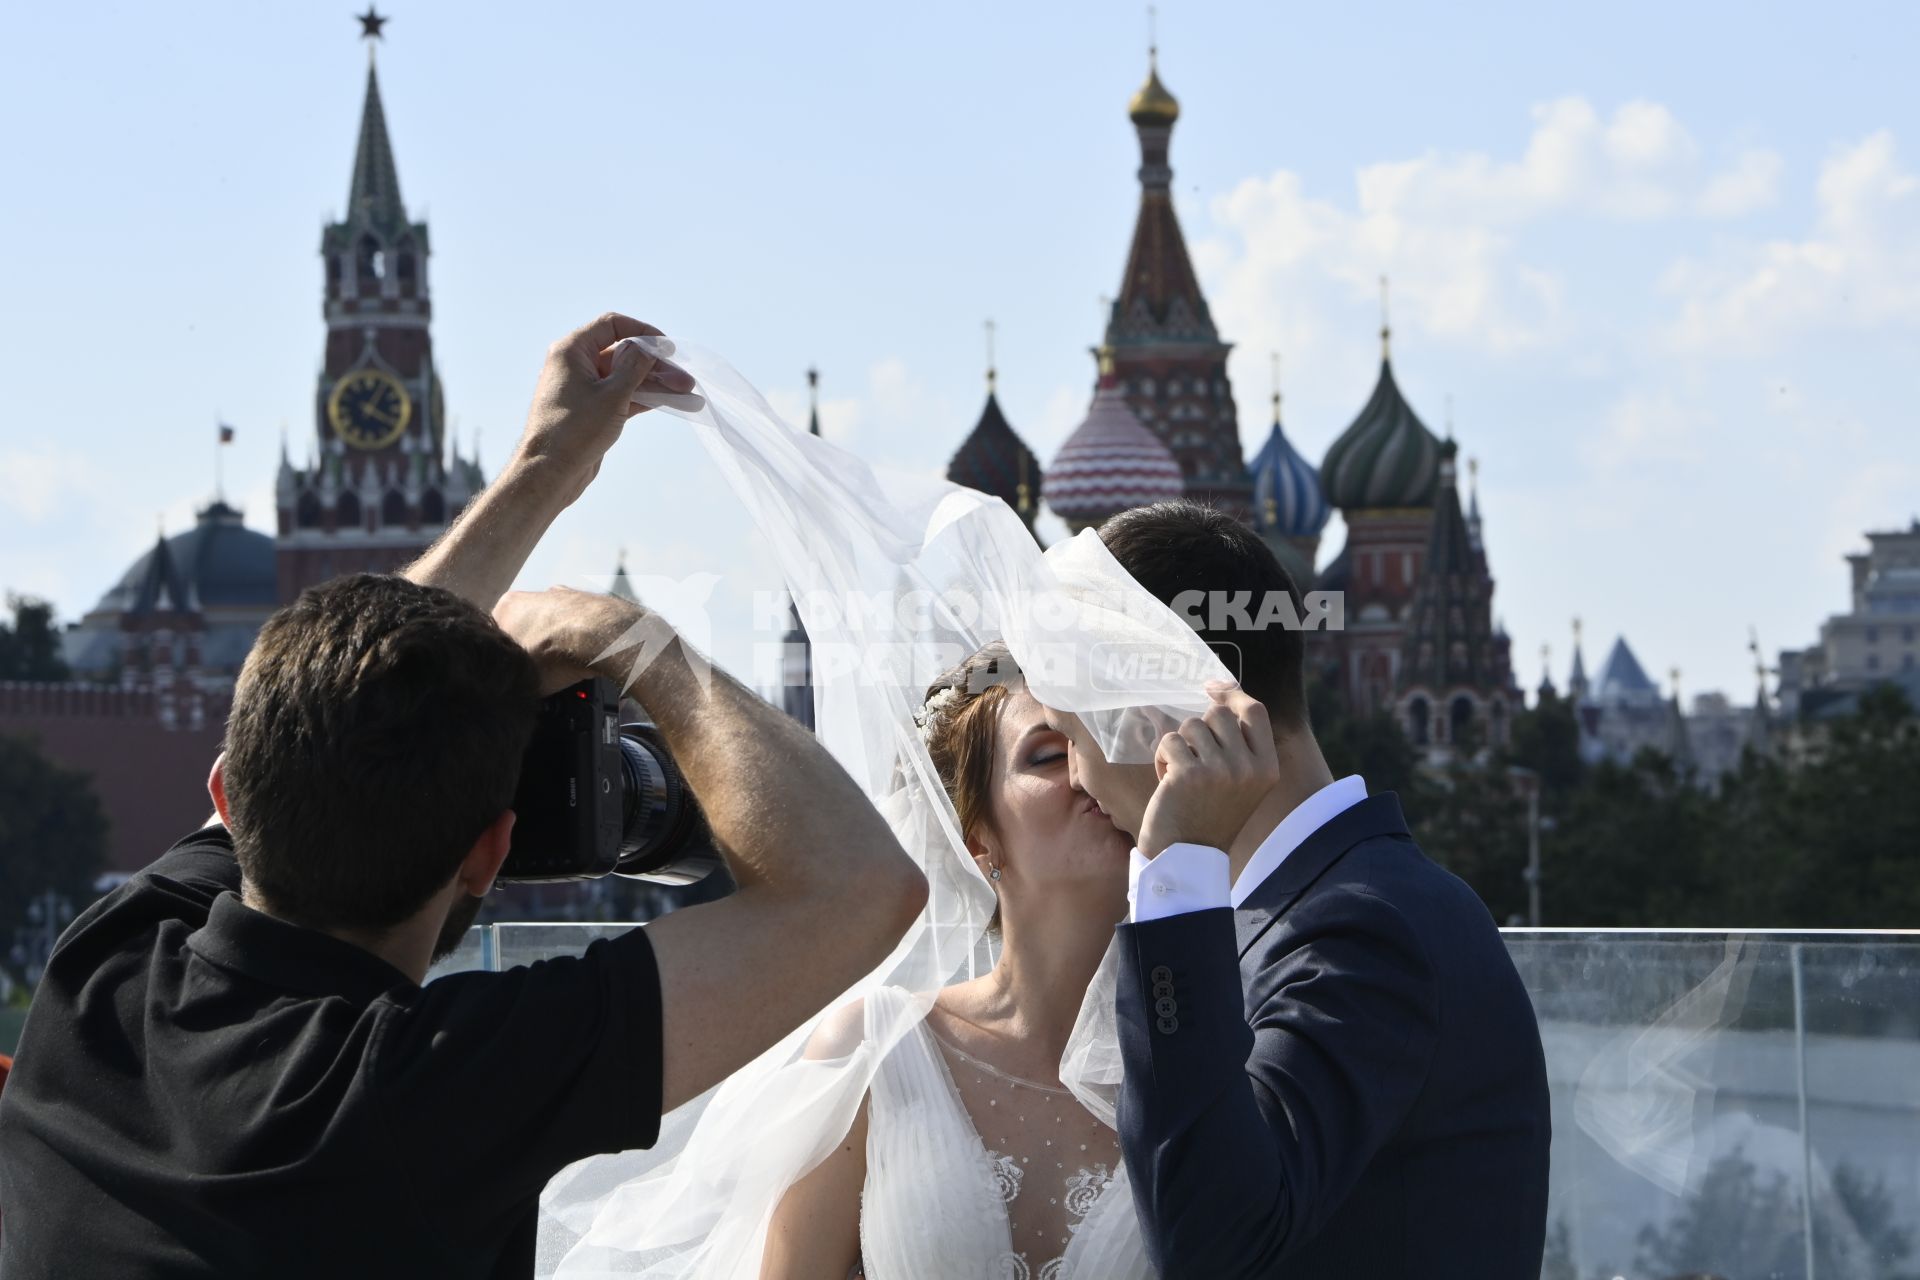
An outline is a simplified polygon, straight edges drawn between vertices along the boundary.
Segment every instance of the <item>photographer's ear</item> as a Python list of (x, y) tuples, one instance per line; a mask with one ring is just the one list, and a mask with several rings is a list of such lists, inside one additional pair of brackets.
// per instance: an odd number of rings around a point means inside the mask
[(215, 812), (208, 825), (214, 822), (224, 826), (230, 826), (227, 797), (224, 782), (223, 771), (225, 755), (224, 751), (217, 756), (211, 768), (207, 783), (208, 793), (214, 804)]
[(515, 812), (510, 809), (505, 811), (485, 829), (461, 864), (458, 878), (465, 892), (474, 897), (485, 897), (490, 891), (511, 847), (511, 834), (516, 818)]

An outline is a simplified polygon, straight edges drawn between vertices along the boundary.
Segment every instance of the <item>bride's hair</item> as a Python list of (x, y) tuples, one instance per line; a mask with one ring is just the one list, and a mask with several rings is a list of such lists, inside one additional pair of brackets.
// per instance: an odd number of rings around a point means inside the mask
[[(989, 821), (995, 735), (1010, 686), (1019, 680), (1019, 670), (1005, 644), (997, 641), (987, 645), (935, 680), (927, 689), (921, 715), (922, 732), (931, 759), (958, 818), (962, 835), (969, 837)], [(999, 915), (997, 907), (989, 929), (997, 929)]]

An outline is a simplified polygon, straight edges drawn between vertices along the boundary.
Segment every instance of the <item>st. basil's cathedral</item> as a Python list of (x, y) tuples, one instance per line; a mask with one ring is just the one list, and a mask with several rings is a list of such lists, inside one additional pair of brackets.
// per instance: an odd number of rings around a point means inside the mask
[[(1331, 682), (1356, 714), (1391, 713), (1427, 759), (1436, 763), (1506, 744), (1511, 715), (1524, 704), (1512, 671), (1509, 638), (1492, 616), (1493, 581), (1483, 543), (1477, 493), (1461, 504), (1455, 443), (1433, 435), (1394, 381), (1389, 331), (1383, 322), (1380, 374), (1363, 407), (1316, 468), (1292, 445), (1283, 428), (1275, 389), (1271, 430), (1251, 461), (1244, 460), (1226, 360), (1232, 345), (1220, 337), (1195, 274), (1173, 205), (1170, 139), (1180, 108), (1150, 60), (1149, 76), (1128, 107), (1141, 150), (1139, 211), (1120, 286), (1096, 355), (1096, 382), (1087, 415), (1044, 468), (1008, 422), (991, 385), (980, 419), (948, 465), (948, 478), (1002, 497), (1031, 527), (1041, 501), (1075, 533), (1130, 507), (1182, 496), (1211, 503), (1253, 523), (1301, 589), (1344, 593), (1344, 628), (1310, 633), (1308, 654), (1315, 678)], [(1325, 564), (1319, 562), (1321, 535), (1336, 508), (1346, 522), (1347, 544)]]

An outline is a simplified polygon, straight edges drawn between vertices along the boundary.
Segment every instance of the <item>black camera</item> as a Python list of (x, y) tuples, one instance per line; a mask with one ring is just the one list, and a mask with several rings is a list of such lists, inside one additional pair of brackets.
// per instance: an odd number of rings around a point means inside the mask
[(573, 881), (616, 874), (668, 884), (692, 884), (723, 865), (705, 818), (656, 727), (647, 723), (620, 723), (620, 695), (611, 681), (595, 677), (543, 699), (513, 802), (516, 817), (510, 851), (499, 878), (519, 882)]

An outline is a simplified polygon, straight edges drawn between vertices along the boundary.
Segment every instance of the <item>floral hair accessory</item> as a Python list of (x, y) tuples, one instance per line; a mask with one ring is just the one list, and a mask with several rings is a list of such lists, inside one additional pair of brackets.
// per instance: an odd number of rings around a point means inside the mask
[(955, 686), (945, 686), (933, 694), (915, 714), (915, 721), (918, 728), (925, 734), (933, 722), (959, 704), (962, 698), (962, 690)]

